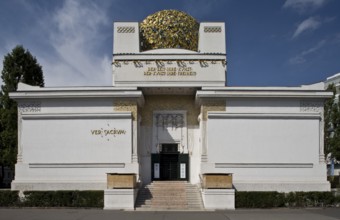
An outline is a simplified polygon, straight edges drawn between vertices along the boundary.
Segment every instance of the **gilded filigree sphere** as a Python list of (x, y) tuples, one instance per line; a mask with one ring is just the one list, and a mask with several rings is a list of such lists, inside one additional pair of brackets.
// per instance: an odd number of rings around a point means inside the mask
[(142, 44), (141, 47), (142, 51), (154, 49), (169, 48), (179, 48), (191, 50), (196, 51), (198, 50), (198, 39), (199, 23), (191, 16), (183, 12), (175, 10), (162, 10), (146, 17), (140, 25), (141, 36), (141, 40)]

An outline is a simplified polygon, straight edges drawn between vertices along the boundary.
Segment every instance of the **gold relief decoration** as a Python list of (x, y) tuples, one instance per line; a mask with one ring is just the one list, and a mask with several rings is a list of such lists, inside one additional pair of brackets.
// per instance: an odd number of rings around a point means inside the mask
[(209, 63), (214, 64), (221, 63), (224, 68), (227, 64), (227, 61), (223, 59), (217, 59), (213, 60), (116, 60), (111, 63), (116, 67), (122, 67), (122, 64), (127, 65), (131, 63), (133, 63), (136, 68), (140, 68), (144, 66), (144, 64), (147, 65), (152, 65), (156, 64), (157, 67), (166, 67), (166, 64), (172, 65), (170, 64), (176, 63), (178, 67), (187, 67), (189, 63), (190, 64), (192, 65), (196, 63), (199, 63), (201, 68), (209, 67)]
[(209, 67), (209, 65), (207, 61), (201, 60), (200, 62), (200, 66), (203, 68)]
[(125, 100), (114, 101), (114, 111), (119, 112), (130, 112), (132, 113), (132, 117), (134, 121), (137, 120), (138, 112), (138, 107), (136, 102), (135, 101)]
[(111, 63), (116, 67), (121, 67), (121, 63), (119, 61), (115, 61)]
[(136, 68), (140, 68), (143, 67), (143, 63), (140, 61), (133, 61), (134, 64)]
[(149, 95), (144, 97), (145, 101), (143, 108), (141, 108), (141, 115), (142, 119), (141, 124), (144, 126), (152, 126), (153, 122), (153, 112), (156, 111), (179, 110), (183, 110), (187, 111), (187, 123), (189, 126), (198, 125), (198, 116), (200, 112), (199, 107), (195, 105), (195, 97), (190, 95)]
[(146, 17), (140, 25), (140, 28), (142, 45), (141, 49), (144, 51), (153, 49), (170, 48), (179, 48), (191, 50), (196, 51), (198, 50), (198, 41), (199, 23), (191, 16), (183, 12), (176, 10), (162, 10)]
[(186, 67), (187, 66), (185, 62), (183, 61), (177, 61), (177, 65), (180, 67)]
[(159, 67), (164, 67), (165, 66), (164, 62), (160, 60), (156, 60), (155, 62), (158, 68)]
[(224, 100), (213, 100), (209, 101), (205, 101), (201, 106), (201, 110), (202, 116), (204, 121), (206, 121), (208, 117), (208, 112), (211, 111), (225, 111), (226, 109), (226, 101)]

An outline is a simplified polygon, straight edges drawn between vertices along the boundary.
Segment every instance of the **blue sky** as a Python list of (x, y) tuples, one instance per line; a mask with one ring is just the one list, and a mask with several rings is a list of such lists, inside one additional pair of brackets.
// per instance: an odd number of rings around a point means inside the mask
[(228, 66), (227, 77), (227, 86), (297, 86), (303, 84), (310, 84), (325, 80), (329, 76), (340, 72), (340, 0), (180, 0), (102, 0), (98, 1), (80, 0), (60, 0), (56, 1), (36, 0), (0, 0), (0, 54), (1, 60), (15, 45), (20, 44), (29, 50), (43, 67), (46, 86), (81, 86), (85, 85), (104, 86), (111, 86), (112, 34), (112, 21), (141, 21), (147, 16), (162, 9), (176, 9), (188, 13), (200, 22), (207, 21), (225, 22), (227, 31), (226, 36)]

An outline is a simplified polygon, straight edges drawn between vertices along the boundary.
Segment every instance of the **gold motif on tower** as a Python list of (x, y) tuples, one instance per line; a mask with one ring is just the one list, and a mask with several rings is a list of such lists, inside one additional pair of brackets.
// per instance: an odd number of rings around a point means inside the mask
[(162, 10), (146, 17), (140, 25), (141, 37), (142, 44), (141, 47), (142, 51), (154, 49), (169, 48), (179, 48), (191, 50), (196, 51), (198, 50), (198, 40), (199, 24), (194, 18), (187, 14), (183, 12), (175, 10)]

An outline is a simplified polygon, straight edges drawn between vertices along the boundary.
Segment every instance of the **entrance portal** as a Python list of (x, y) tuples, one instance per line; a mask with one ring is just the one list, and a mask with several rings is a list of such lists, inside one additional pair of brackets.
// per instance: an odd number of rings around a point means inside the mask
[(160, 179), (163, 180), (177, 180), (178, 178), (178, 154), (161, 154), (160, 157)]
[(178, 159), (179, 155), (178, 148), (178, 144), (162, 144), (162, 146), (160, 154), (160, 179), (163, 180), (177, 180), (178, 178)]
[(188, 154), (180, 154), (178, 150), (178, 144), (161, 144), (160, 154), (152, 154), (152, 180), (188, 180)]

